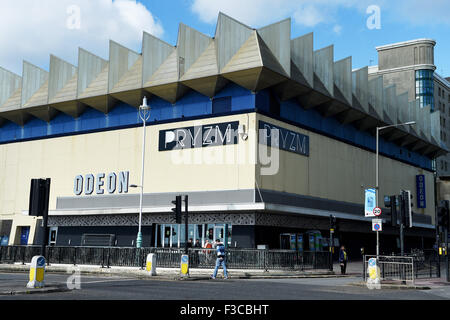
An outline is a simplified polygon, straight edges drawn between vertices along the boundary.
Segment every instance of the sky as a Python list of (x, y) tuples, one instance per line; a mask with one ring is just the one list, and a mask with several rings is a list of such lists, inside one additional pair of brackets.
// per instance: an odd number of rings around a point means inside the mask
[(334, 44), (335, 61), (352, 56), (353, 69), (378, 64), (376, 46), (420, 38), (431, 38), (437, 41), (435, 52), (435, 63), (439, 74), (450, 78), (450, 0), (444, 0), (285, 0), (83, 0), (0, 0), (0, 66), (21, 76), (23, 60), (49, 70), (50, 53), (77, 66), (78, 46), (108, 60), (109, 39), (113, 40), (139, 53), (142, 51), (142, 32), (146, 31), (176, 46), (179, 23), (183, 23), (209, 36), (214, 37), (218, 13), (222, 12), (254, 28), (259, 28), (291, 17), (292, 27), (291, 36), (294, 38), (314, 31), (314, 46), (315, 50)]

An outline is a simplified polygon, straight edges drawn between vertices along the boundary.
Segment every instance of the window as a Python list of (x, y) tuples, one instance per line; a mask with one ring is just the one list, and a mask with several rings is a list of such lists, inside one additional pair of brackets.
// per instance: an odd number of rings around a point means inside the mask
[(416, 96), (420, 101), (420, 105), (422, 108), (430, 105), (433, 112), (434, 110), (434, 81), (433, 76), (434, 72), (431, 70), (417, 70), (415, 78), (416, 78)]
[(212, 113), (215, 114), (227, 113), (231, 112), (231, 98), (229, 95), (228, 97), (216, 98), (213, 99), (212, 104)]

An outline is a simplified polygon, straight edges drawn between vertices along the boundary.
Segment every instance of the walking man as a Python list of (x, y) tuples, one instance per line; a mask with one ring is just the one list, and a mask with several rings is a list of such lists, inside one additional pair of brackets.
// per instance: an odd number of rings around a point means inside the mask
[(345, 275), (346, 271), (346, 268), (348, 259), (346, 250), (344, 246), (342, 246), (339, 253), (339, 261), (341, 269), (341, 274), (344, 275)]
[(215, 268), (213, 275), (210, 277), (215, 280), (220, 266), (223, 266), (224, 278), (224, 279), (228, 279), (228, 275), (226, 265), (226, 258), (225, 247), (223, 243), (218, 239), (216, 241), (216, 250), (217, 256)]

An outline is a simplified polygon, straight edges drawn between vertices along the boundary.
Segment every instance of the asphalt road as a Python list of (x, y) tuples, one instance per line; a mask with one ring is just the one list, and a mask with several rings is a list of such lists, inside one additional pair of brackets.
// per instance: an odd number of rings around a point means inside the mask
[[(276, 300), (376, 300), (450, 300), (450, 287), (430, 290), (403, 290), (393, 289), (369, 290), (368, 288), (350, 285), (356, 282), (361, 282), (361, 278), (327, 278), (285, 279), (247, 279), (213, 280), (180, 281), (160, 280), (142, 280), (126, 278), (87, 276), (81, 275), (79, 279), (80, 288), (67, 292), (62, 292), (24, 295), (0, 296), (0, 300), (95, 300), (174, 300), (185, 301), (202, 300), (206, 301), (223, 300), (231, 301), (244, 300), (253, 301)], [(28, 274), (18, 273), (10, 274), (2, 273), (0, 277), (0, 288), (10, 285), (26, 286)], [(69, 275), (48, 273), (46, 277), (46, 282), (56, 284), (66, 284)]]

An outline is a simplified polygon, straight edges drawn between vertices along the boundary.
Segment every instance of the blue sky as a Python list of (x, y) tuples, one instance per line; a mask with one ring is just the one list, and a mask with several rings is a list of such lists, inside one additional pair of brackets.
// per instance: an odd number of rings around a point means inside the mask
[[(238, 4), (235, 9), (231, 9), (221, 5), (221, 1), (207, 0), (211, 2), (218, 3), (217, 7), (222, 11), (255, 28), (263, 26), (289, 17), (292, 18), (292, 38), (314, 31), (314, 45), (316, 49), (335, 44), (335, 61), (352, 55), (354, 68), (377, 64), (377, 53), (375, 47), (386, 44), (421, 38), (431, 38), (436, 40), (435, 62), (438, 67), (438, 72), (450, 78), (450, 5), (450, 1), (398, 1), (398, 5), (393, 5), (386, 1), (289, 1), (297, 4), (289, 6), (289, 10), (280, 10), (272, 17), (258, 14), (254, 17), (247, 18), (247, 14), (240, 12), (253, 5), (244, 6), (240, 10), (239, 3), (249, 0), (234, 1)], [(157, 1), (143, 0), (142, 2), (162, 24), (164, 31), (163, 39), (171, 44), (176, 44), (178, 23), (182, 22), (210, 36), (214, 36), (216, 20), (205, 21), (193, 8), (194, 0)], [(299, 8), (317, 3), (318, 10), (324, 11), (324, 19), (302, 23), (302, 13), (296, 15)], [(371, 5), (377, 5), (380, 9), (381, 29), (369, 29), (366, 24), (373, 12), (367, 13), (367, 8)], [(433, 14), (433, 16), (420, 18), (407, 12), (411, 11), (416, 11)], [(425, 5), (435, 7), (425, 11), (421, 10)], [(254, 1), (260, 3), (262, 8), (267, 1)]]
[[(9, 31), (0, 33), (0, 66), (21, 75), (22, 71), (22, 60), (26, 60), (48, 70), (49, 57), (51, 53), (77, 66), (77, 51), (79, 46), (108, 60), (108, 40), (112, 39), (136, 51), (141, 52), (142, 31), (147, 31), (172, 44), (176, 44), (179, 23), (182, 22), (210, 36), (214, 36), (218, 12), (221, 11), (255, 28), (261, 27), (289, 17), (292, 19), (292, 38), (314, 31), (314, 45), (316, 50), (334, 43), (335, 49), (335, 61), (352, 55), (354, 68), (378, 64), (376, 46), (419, 38), (431, 38), (436, 40), (435, 59), (438, 73), (450, 78), (450, 0), (398, 0), (394, 1), (382, 0), (201, 0), (42, 0), (1, 0), (0, 5), (0, 29)], [(368, 29), (367, 22), (373, 15), (373, 11), (367, 12), (368, 7), (376, 5), (380, 10), (380, 29)]]

